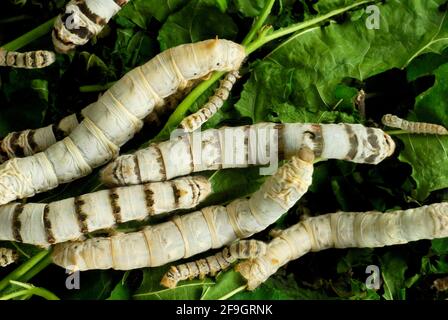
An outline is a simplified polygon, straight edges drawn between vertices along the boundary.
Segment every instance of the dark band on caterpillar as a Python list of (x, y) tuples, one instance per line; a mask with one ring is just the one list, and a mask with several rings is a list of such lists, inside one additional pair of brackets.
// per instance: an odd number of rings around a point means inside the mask
[(121, 208), (119, 204), (119, 197), (118, 190), (115, 188), (109, 190), (109, 198), (115, 222), (118, 224), (122, 223)]
[[(377, 135), (376, 135), (374, 130), (371, 128), (367, 128), (367, 139), (373, 150), (379, 150), (379, 143)], [(367, 163), (375, 163), (377, 158), (380, 155), (377, 153), (375, 154), (373, 154), (366, 158), (365, 161)]]
[(21, 223), (20, 216), (22, 213), (24, 209), (24, 204), (18, 204), (15, 208), (13, 213), (12, 224), (13, 236), (16, 242), (22, 242), (21, 229)]
[(166, 171), (162, 153), (158, 145), (159, 144), (153, 144), (152, 146), (157, 153), (157, 162), (161, 164), (159, 167), (160, 167), (160, 173), (163, 177), (163, 179), (166, 179)]
[(177, 208), (179, 207), (179, 200), (182, 195), (181, 192), (177, 186), (175, 182), (170, 182), (173, 193), (174, 201), (176, 209)]
[(277, 132), (278, 150), (278, 155), (279, 159), (285, 159), (285, 152), (284, 148), (285, 146), (284, 131), (284, 127), (286, 127), (282, 124), (276, 124), (275, 123), (274, 128)]
[(43, 220), (44, 225), (48, 243), (50, 244), (54, 244), (56, 242), (52, 229), (51, 221), (49, 217), (50, 209), (48, 204), (46, 204), (44, 209)]
[(75, 197), (74, 200), (74, 204), (76, 216), (77, 218), (81, 233), (87, 233), (88, 231), (87, 219), (88, 215), (83, 211), (83, 206), (86, 202), (80, 197)]
[(99, 25), (103, 26), (107, 23), (105, 19), (92, 12), (87, 6), (85, 2), (85, 0), (77, 0), (76, 2), (81, 12), (88, 18), (93, 22)]
[(352, 128), (348, 125), (344, 125), (346, 131), (348, 136), (349, 140), (350, 149), (349, 150), (346, 157), (347, 160), (352, 160), (356, 157), (358, 150), (359, 143), (357, 135), (353, 132)]
[(149, 215), (153, 215), (155, 213), (154, 206), (155, 202), (154, 201), (154, 193), (151, 189), (149, 184), (145, 184), (144, 183), (143, 188), (145, 195), (145, 197), (146, 207), (149, 214)]

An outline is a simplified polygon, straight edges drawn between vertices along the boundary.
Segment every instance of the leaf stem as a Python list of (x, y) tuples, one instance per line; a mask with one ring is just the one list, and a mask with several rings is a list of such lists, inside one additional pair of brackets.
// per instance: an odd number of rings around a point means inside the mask
[(80, 86), (79, 88), (79, 92), (85, 93), (96, 92), (104, 91), (110, 88), (117, 81), (112, 81), (114, 82), (109, 82), (105, 84), (101, 85), (95, 84), (97, 85), (88, 85)]
[(353, 4), (339, 9), (334, 10), (328, 13), (306, 21), (290, 25), (290, 26), (279, 29), (268, 35), (259, 38), (252, 42), (246, 46), (246, 51), (248, 55), (261, 47), (267, 43), (274, 40), (284, 36), (312, 26), (320, 23), (332, 17), (336, 16), (360, 6), (362, 6), (368, 3), (373, 2), (373, 0), (365, 0)]
[(247, 286), (247, 284), (246, 284), (237, 288), (223, 296), (218, 299), (221, 300), (226, 300), (238, 293), (243, 291), (246, 290)]
[(45, 35), (51, 31), (53, 27), (54, 22), (56, 18), (53, 18), (21, 36), (10, 42), (2, 46), (3, 49), (12, 51), (17, 50), (25, 46), (35, 40)]
[(255, 21), (255, 22), (246, 36), (242, 41), (242, 45), (246, 47), (249, 43), (250, 44), (257, 33), (262, 27), (264, 23), (269, 15), (275, 2), (275, 0), (269, 0), (264, 7), (260, 15)]
[(162, 140), (168, 138), (171, 131), (175, 129), (185, 116), (190, 107), (206, 90), (223, 76), (226, 72), (214, 72), (210, 78), (202, 82), (191, 91), (189, 95), (180, 103), (172, 114), (169, 118), (165, 125), (162, 129), (153, 140)]
[(0, 281), (0, 291), (4, 290), (9, 284), (11, 279), (12, 280), (17, 280), (22, 277), (36, 265), (48, 255), (49, 255), (49, 251), (45, 250), (43, 250), (25, 262), (20, 266), (13, 271)]
[(392, 136), (395, 135), (410, 134), (410, 132), (409, 131), (401, 130), (391, 130), (389, 131), (385, 131), (387, 134)]
[[(243, 44), (246, 48), (247, 55), (249, 55), (253, 52), (269, 42), (284, 36), (320, 23), (332, 17), (374, 1), (375, 0), (365, 0), (330, 12), (321, 16), (277, 30), (267, 35), (266, 33), (259, 34), (258, 38), (251, 42), (249, 42), (259, 30), (267, 18), (275, 1), (271, 0), (264, 7), (260, 17), (254, 24), (248, 34), (243, 41)], [(168, 138), (171, 131), (176, 128), (185, 116), (192, 104), (214, 83), (226, 73), (223, 72), (214, 72), (209, 80), (204, 81), (191, 91), (189, 95), (183, 100), (169, 118), (165, 125), (156, 137), (152, 141), (162, 140)], [(142, 147), (146, 147), (145, 143)]]

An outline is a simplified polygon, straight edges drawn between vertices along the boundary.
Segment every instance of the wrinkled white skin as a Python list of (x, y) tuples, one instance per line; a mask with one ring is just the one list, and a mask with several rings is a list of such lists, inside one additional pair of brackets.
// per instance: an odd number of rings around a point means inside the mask
[(409, 121), (402, 119), (397, 116), (391, 114), (387, 114), (382, 117), (382, 123), (389, 127), (396, 128), (407, 131), (411, 133), (424, 134), (448, 135), (448, 130), (443, 126), (431, 123)]
[[(63, 13), (56, 18), (52, 35), (53, 42), (56, 50), (61, 53), (66, 53), (73, 49), (77, 46), (86, 44), (92, 37), (98, 35), (107, 23), (128, 1), (123, 0), (121, 6), (117, 4), (114, 0), (84, 0), (80, 2), (84, 4), (92, 18), (83, 13), (78, 4), (79, 0), (71, 0), (66, 6)], [(90, 34), (80, 34), (76, 32), (80, 28), (84, 28), (88, 30)], [(68, 19), (68, 21), (63, 21), (63, 19)]]
[(269, 243), (266, 254), (250, 261), (246, 261), (237, 265), (237, 269), (247, 281), (249, 291), (253, 290), (265, 281), (281, 267), (290, 261), (297, 259), (309, 252), (315, 252), (331, 248), (366, 248), (380, 247), (401, 244), (424, 239), (448, 238), (448, 203), (438, 203), (413, 209), (393, 211), (384, 213), (375, 211), (365, 212), (341, 212), (309, 218), (283, 231)]
[(245, 56), (244, 47), (230, 41), (214, 39), (183, 45), (166, 50), (145, 64), (132, 70), (110, 88), (94, 103), (85, 108), (84, 113), (85, 118), (68, 137), (54, 144), (45, 151), (29, 157), (11, 159), (0, 166), (0, 205), (52, 189), (62, 183), (68, 182), (89, 174), (94, 168), (106, 163), (118, 155), (119, 147), (129, 140), (142, 126), (142, 119), (152, 112), (156, 104), (163, 104), (163, 100), (185, 86), (190, 80), (202, 78), (213, 71), (226, 71), (238, 69)]
[[(240, 127), (226, 127), (218, 129), (211, 129), (182, 136), (163, 142), (151, 145), (132, 154), (120, 156), (113, 162), (107, 165), (102, 172), (101, 179), (107, 185), (129, 185), (152, 181), (161, 181), (205, 170), (215, 170), (223, 168), (243, 167), (266, 164), (269, 160), (283, 157), (287, 159), (298, 152), (301, 146), (308, 146), (320, 159), (340, 159), (360, 163), (367, 163), (376, 164), (383, 160), (394, 152), (395, 144), (391, 138), (386, 133), (379, 129), (365, 127), (359, 124), (314, 124), (292, 123), (286, 124), (260, 123), (255, 125)], [(185, 155), (179, 158), (179, 154)], [(276, 143), (276, 148), (272, 147)], [(139, 175), (134, 174), (139, 171)]]
[(16, 241), (46, 247), (52, 244), (81, 238), (85, 233), (111, 228), (117, 224), (134, 220), (141, 220), (148, 217), (165, 213), (180, 209), (190, 209), (195, 207), (211, 193), (211, 184), (206, 178), (199, 176), (181, 178), (167, 182), (150, 183), (141, 185), (104, 190), (58, 201), (47, 204), (41, 203), (30, 203), (23, 205), (16, 203), (0, 206), (0, 240)]
[(0, 248), (0, 267), (5, 267), (17, 261), (18, 257), (17, 253), (13, 250), (8, 248)]
[(101, 269), (112, 269), (125, 270), (159, 266), (179, 259), (186, 258), (213, 248), (219, 248), (229, 244), (237, 239), (245, 238), (263, 230), (275, 221), (295, 204), (307, 190), (312, 181), (313, 163), (314, 157), (311, 150), (301, 150), (300, 156), (293, 156), (289, 162), (277, 170), (275, 174), (267, 179), (260, 189), (247, 198), (238, 199), (225, 206), (213, 206), (175, 218), (171, 221), (148, 227), (139, 232), (118, 235), (110, 237), (89, 239), (83, 242), (70, 242), (56, 245), (53, 252), (53, 262), (65, 268), (78, 270)]

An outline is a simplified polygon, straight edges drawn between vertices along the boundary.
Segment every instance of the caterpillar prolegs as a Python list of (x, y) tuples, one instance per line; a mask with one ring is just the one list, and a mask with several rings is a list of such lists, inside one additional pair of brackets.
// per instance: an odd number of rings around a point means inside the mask
[(402, 119), (397, 116), (391, 114), (387, 114), (382, 117), (382, 123), (389, 127), (396, 128), (407, 131), (411, 133), (424, 134), (448, 135), (448, 130), (444, 127), (440, 125), (430, 123), (409, 121)]
[(59, 185), (89, 174), (95, 168), (109, 161), (118, 155), (119, 147), (129, 140), (142, 127), (142, 119), (152, 112), (156, 105), (163, 105), (165, 99), (186, 86), (189, 81), (202, 78), (213, 71), (228, 71), (238, 69), (245, 57), (245, 49), (241, 46), (228, 40), (215, 39), (182, 45), (164, 51), (145, 64), (132, 70), (119, 80), (94, 103), (85, 108), (84, 119), (69, 136), (51, 146), (45, 151), (29, 157), (11, 159), (0, 166), (0, 204), (5, 204), (16, 199), (29, 197), (37, 193), (52, 189)]
[(129, 0), (72, 0), (65, 6), (65, 12), (57, 17), (54, 26), (52, 37), (55, 48), (55, 50), (61, 53), (66, 53), (76, 48), (76, 46), (85, 44), (94, 36), (98, 35), (108, 22)]
[(101, 269), (112, 269), (126, 270), (147, 267), (159, 266), (182, 258), (186, 258), (213, 248), (219, 248), (232, 242), (237, 239), (245, 238), (264, 229), (275, 221), (295, 204), (307, 190), (312, 180), (314, 154), (307, 148), (303, 148), (273, 175), (266, 180), (259, 190), (254, 193), (248, 198), (240, 198), (225, 206), (215, 206), (207, 207), (195, 212), (176, 217), (171, 221), (144, 228), (142, 231), (108, 237), (89, 239), (83, 242), (75, 242), (58, 244), (54, 247), (53, 256), (54, 263), (66, 268), (74, 268), (78, 270)]
[(238, 260), (248, 259), (252, 259), (265, 254), (267, 245), (263, 242), (255, 240), (241, 240), (231, 244), (230, 246), (212, 256), (202, 259), (171, 267), (161, 281), (162, 285), (169, 288), (174, 288), (179, 281), (191, 279), (199, 277), (201, 279), (208, 275), (213, 276), (220, 271), (228, 269), (232, 264)]
[(0, 267), (5, 267), (17, 261), (19, 257), (17, 253), (13, 250), (8, 248), (0, 248)]
[(14, 203), (0, 207), (0, 240), (7, 240), (21, 242), (46, 247), (55, 243), (78, 239), (87, 233), (98, 230), (107, 229), (121, 223), (133, 220), (139, 220), (180, 209), (187, 209), (194, 208), (210, 194), (211, 190), (210, 182), (204, 177), (196, 176), (182, 178), (166, 182), (150, 183), (142, 185), (104, 190), (80, 196), (46, 204), (42, 203), (30, 203), (26, 204)]
[(380, 247), (401, 244), (424, 239), (432, 239), (448, 237), (448, 203), (438, 203), (413, 209), (393, 211), (384, 213), (375, 211), (365, 212), (340, 212), (309, 218), (283, 231), (269, 243), (265, 254), (252, 260), (243, 262), (235, 267), (247, 281), (248, 289), (253, 290), (265, 281), (281, 267), (288, 262), (299, 258), (310, 251), (315, 252), (331, 248), (351, 248)]
[(40, 50), (21, 53), (12, 51), (8, 51), (0, 48), (0, 66), (5, 66), (10, 67), (31, 69), (42, 68), (46, 67), (52, 64), (55, 60), (55, 55), (53, 52)]
[(187, 132), (192, 132), (199, 128), (207, 121), (217, 113), (224, 103), (228, 98), (231, 90), (236, 81), (239, 77), (238, 71), (230, 71), (221, 82), (219, 87), (216, 90), (213, 96), (211, 96), (208, 102), (199, 110), (183, 119), (179, 126), (181, 128)]
[[(120, 156), (113, 162), (107, 165), (102, 171), (101, 178), (104, 183), (111, 186), (137, 184), (149, 181), (160, 181), (201, 171), (237, 167), (246, 167), (252, 165), (264, 165), (271, 160), (282, 159), (287, 159), (297, 152), (302, 145), (307, 146), (319, 157), (323, 159), (340, 159), (360, 163), (376, 164), (392, 154), (395, 148), (395, 144), (389, 135), (379, 129), (365, 127), (359, 124), (310, 124), (292, 123), (288, 124), (260, 123), (255, 125), (239, 127), (226, 127), (218, 129), (211, 129), (186, 135), (167, 141), (151, 145), (132, 154)], [(179, 154), (185, 155), (179, 158)]]

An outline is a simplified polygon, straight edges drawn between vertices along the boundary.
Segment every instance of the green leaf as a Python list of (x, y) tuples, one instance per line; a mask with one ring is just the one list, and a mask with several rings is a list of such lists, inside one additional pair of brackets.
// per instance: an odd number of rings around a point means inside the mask
[(440, 255), (443, 254), (448, 254), (448, 238), (444, 238), (442, 239), (436, 239), (432, 240), (431, 248), (435, 253)]
[(246, 17), (254, 17), (258, 16), (261, 12), (267, 1), (268, 0), (235, 0), (234, 2), (237, 9), (237, 10), (241, 13)]
[(432, 75), (435, 69), (444, 64), (448, 62), (448, 53), (445, 49), (442, 54), (430, 53), (425, 54), (416, 58), (416, 59), (412, 61), (406, 69), (407, 75), (407, 79), (409, 82), (413, 81), (422, 76)]
[(111, 294), (107, 300), (128, 300), (131, 298), (131, 294), (130, 290), (126, 285), (126, 281), (127, 277), (129, 274), (129, 272), (126, 272), (123, 277), (117, 284), (112, 291)]
[(160, 267), (158, 268), (150, 268), (143, 270), (143, 280), (139, 288), (133, 296), (134, 299), (141, 300), (195, 300), (199, 299), (206, 288), (214, 284), (214, 283), (211, 279), (184, 281), (180, 283), (174, 289), (169, 289), (161, 286), (160, 282), (163, 276), (167, 272), (167, 267)]
[(35, 79), (31, 81), (31, 88), (35, 91), (36, 91), (40, 99), (46, 102), (48, 102), (49, 94), (48, 81), (39, 79)]
[(113, 288), (113, 278), (111, 273), (102, 271), (88, 271), (80, 274), (80, 284), (81, 290), (73, 290), (68, 298), (78, 300), (101, 300), (105, 299), (110, 296), (111, 292)]
[(166, 20), (169, 15), (178, 9), (188, 1), (182, 0), (140, 0), (139, 2), (143, 4), (144, 3), (148, 9), (151, 15), (155, 17), (158, 21), (162, 22)]
[(448, 137), (442, 136), (403, 135), (399, 137), (404, 142), (404, 147), (399, 156), (400, 161), (408, 163), (413, 167), (412, 176), (417, 184), (414, 195), (417, 200), (422, 201), (427, 198), (430, 192), (436, 190), (448, 187)]
[(245, 291), (237, 294), (230, 299), (233, 300), (299, 300), (303, 299), (312, 300), (316, 300), (329, 299), (329, 297), (319, 290), (311, 290), (303, 287), (299, 287), (292, 274), (291, 274), (286, 277), (275, 275), (268, 279), (268, 280), (253, 291)]
[(448, 127), (448, 64), (444, 64), (435, 70), (433, 74), (435, 75), (435, 84), (429, 89), (417, 97), (416, 100), (414, 111), (418, 121), (434, 123)]
[(231, 40), (235, 38), (238, 28), (230, 16), (221, 12), (218, 7), (210, 5), (210, 1), (200, 0), (191, 0), (189, 4), (169, 17), (160, 30), (158, 38), (160, 44), (161, 50), (165, 50), (171, 47), (185, 43), (196, 42), (202, 40), (209, 39), (217, 37)]
[(244, 278), (237, 272), (233, 270), (230, 270), (225, 272), (221, 272), (216, 278), (216, 283), (205, 290), (200, 300), (218, 300), (227, 299), (233, 296), (237, 291), (242, 289), (246, 286), (246, 282)]
[(384, 292), (383, 297), (387, 300), (402, 300), (406, 299), (405, 273), (408, 267), (406, 260), (402, 257), (393, 252), (388, 252), (381, 256), (380, 255), (381, 271), (382, 277), (384, 282), (383, 284)]
[[(294, 106), (297, 110), (304, 109), (308, 112), (330, 111), (337, 106), (338, 101), (334, 94), (337, 86), (347, 78), (352, 78), (361, 81), (392, 68), (404, 68), (419, 55), (429, 51), (440, 52), (448, 43), (448, 19), (445, 19), (447, 13), (439, 11), (438, 7), (445, 0), (433, 1), (418, 0), (406, 1), (391, 0), (382, 5), (378, 4), (381, 11), (381, 29), (367, 29), (364, 18), (349, 23), (339, 24), (333, 23), (326, 27), (314, 27), (298, 33), (280, 45), (264, 59), (254, 66), (249, 82), (245, 84), (240, 100), (235, 106), (242, 116), (249, 116), (255, 122), (268, 120), (274, 109), (283, 104)], [(426, 30), (434, 30), (431, 34)]]

